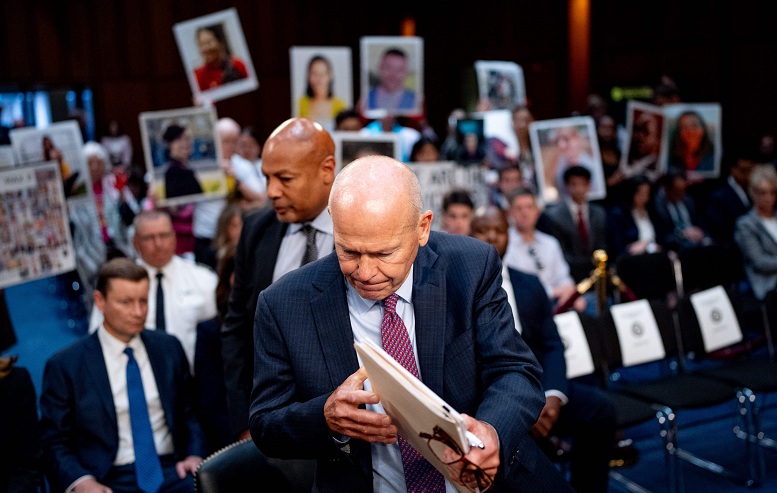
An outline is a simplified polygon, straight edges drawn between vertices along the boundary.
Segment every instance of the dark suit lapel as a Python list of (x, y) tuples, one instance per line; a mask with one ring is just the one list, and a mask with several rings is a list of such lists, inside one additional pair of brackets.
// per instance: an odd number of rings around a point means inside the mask
[(172, 429), (173, 423), (172, 419), (174, 415), (173, 409), (170, 407), (173, 399), (171, 383), (167, 378), (171, 373), (165, 370), (168, 365), (169, 356), (166, 355), (161, 345), (148, 343), (147, 331), (144, 330), (141, 335), (154, 375), (155, 380), (168, 425)]
[(92, 383), (101, 403), (109, 417), (108, 422), (117, 430), (117, 421), (114, 403), (103, 352), (96, 331), (86, 339), (85, 344), (87, 355), (85, 361), (86, 371)]
[(444, 272), (434, 269), (433, 265), (438, 255), (427, 246), (419, 250), (414, 266), (413, 292), (412, 296), (415, 316), (415, 327), (416, 347), (422, 380), (429, 388), (439, 395), (443, 394), (443, 370), (445, 342), (444, 333), (447, 327), (446, 312), (446, 289)]
[(313, 282), (313, 286), (321, 292), (311, 300), (311, 307), (316, 328), (333, 388), (338, 386), (359, 367), (350, 322), (344, 280), (335, 255), (331, 254), (322, 261), (322, 268)]
[(280, 246), (288, 225), (277, 220), (274, 216), (273, 219), (268, 226), (257, 245), (255, 252), (256, 256), (254, 260), (256, 263), (256, 277), (255, 282), (257, 286), (265, 287), (271, 284), (275, 265), (279, 252)]

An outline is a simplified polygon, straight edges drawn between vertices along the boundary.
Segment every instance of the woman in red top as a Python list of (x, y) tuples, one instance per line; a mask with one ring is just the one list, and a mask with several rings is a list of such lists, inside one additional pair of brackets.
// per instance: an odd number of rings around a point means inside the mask
[(225, 39), (221, 24), (199, 28), (196, 33), (197, 45), (203, 60), (203, 65), (195, 69), (195, 74), (200, 90), (204, 91), (218, 87), (226, 83), (246, 78), (247, 74), (245, 63), (241, 60), (230, 55)]

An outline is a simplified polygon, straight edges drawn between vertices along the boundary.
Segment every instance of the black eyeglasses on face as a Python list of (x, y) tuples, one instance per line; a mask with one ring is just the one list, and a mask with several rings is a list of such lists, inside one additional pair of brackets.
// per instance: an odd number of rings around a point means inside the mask
[(437, 459), (449, 466), (462, 462), (462, 467), (459, 478), (461, 484), (467, 487), (474, 493), (483, 493), (490, 490), (493, 484), (493, 480), (485, 471), (475, 464), (466, 459), (461, 449), (455, 441), (443, 430), (435, 425), (432, 435), (422, 432), (418, 436), (427, 440), (427, 445)]
[(544, 266), (540, 260), (534, 247), (529, 247), (528, 251), (535, 263), (535, 266), (538, 271), (542, 270)]

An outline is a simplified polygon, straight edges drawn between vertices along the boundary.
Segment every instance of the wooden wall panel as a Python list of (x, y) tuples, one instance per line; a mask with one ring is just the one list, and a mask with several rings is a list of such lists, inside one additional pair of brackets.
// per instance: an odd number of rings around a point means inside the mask
[[(448, 3), (399, 0), (395, 2), (272, 0), (73, 0), (3, 0), (0, 5), (0, 86), (28, 89), (40, 83), (54, 85), (85, 84), (93, 89), (98, 130), (111, 118), (120, 118), (139, 148), (137, 112), (189, 106), (192, 98), (171, 28), (174, 23), (233, 6), (238, 10), (260, 83), (259, 90), (218, 103), (218, 113), (257, 127), (264, 136), (289, 115), (289, 47), (295, 45), (344, 45), (353, 48), (355, 97), (359, 87), (359, 38), (364, 35), (397, 35), (404, 15), (415, 18), (417, 34), (425, 39), (427, 119), (442, 137), (450, 110), (468, 103), (463, 99), (472, 86), (472, 63), (478, 59), (513, 60), (523, 65), (529, 97), (537, 118), (563, 117), (580, 108), (570, 107), (568, 91), (567, 0), (505, 2), (493, 0), (481, 0), (475, 8), (458, 9)], [(613, 85), (653, 85), (665, 71), (675, 77), (687, 101), (721, 101), (724, 105), (724, 136), (735, 139), (776, 126), (777, 96), (772, 89), (777, 73), (777, 40), (771, 26), (777, 16), (777, 2), (747, 0), (624, 2), (617, 0), (594, 0), (591, 4), (591, 87), (606, 94)]]

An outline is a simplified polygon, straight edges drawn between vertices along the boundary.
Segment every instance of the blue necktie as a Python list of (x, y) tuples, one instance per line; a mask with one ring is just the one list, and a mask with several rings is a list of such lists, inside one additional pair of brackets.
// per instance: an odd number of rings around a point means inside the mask
[(166, 326), (164, 308), (164, 294), (162, 284), (163, 273), (160, 270), (156, 275), (157, 282), (156, 297), (156, 330), (166, 331)]
[(130, 419), (135, 455), (136, 480), (139, 489), (146, 493), (157, 493), (164, 480), (160, 461), (156, 450), (139, 367), (134, 357), (132, 348), (128, 347), (123, 351), (128, 357), (126, 372)]

